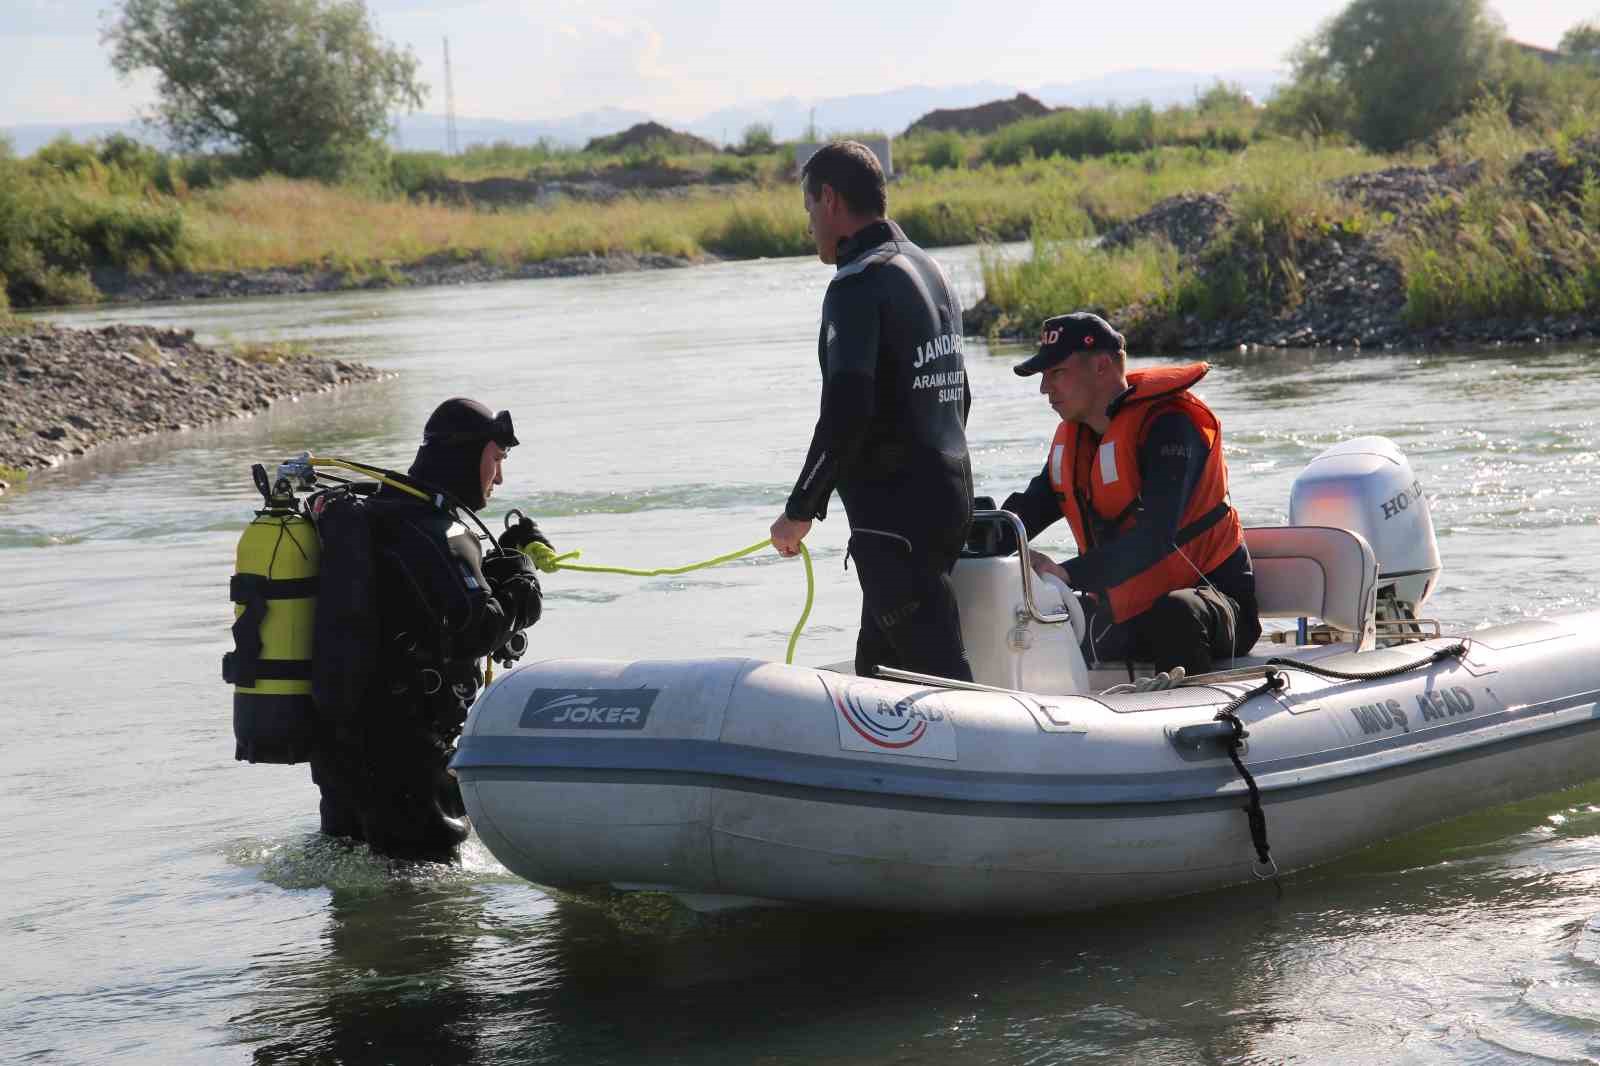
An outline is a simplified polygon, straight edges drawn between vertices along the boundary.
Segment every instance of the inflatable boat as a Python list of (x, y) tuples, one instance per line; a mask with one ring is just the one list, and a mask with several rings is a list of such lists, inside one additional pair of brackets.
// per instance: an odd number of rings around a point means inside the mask
[[(667, 892), (696, 909), (788, 903), (927, 912), (1046, 913), (1192, 893), (1327, 861), (1365, 845), (1471, 811), (1567, 787), (1600, 775), (1600, 613), (1517, 623), (1449, 638), (1420, 613), (1441, 572), (1425, 490), (1398, 449), (1384, 438), (1359, 438), (1319, 454), (1293, 483), (1289, 526), (1247, 529), (1263, 616), (1281, 628), (1223, 669), (1162, 690), (1128, 691), (1139, 664), (1085, 662), (1079, 650), (1084, 617), (1071, 590), (1039, 581), (1003, 538), (978, 536), (954, 573), (974, 683), (919, 676), (875, 677), (747, 659), (647, 661), (564, 660), (525, 665), (493, 683), (473, 709), (452, 764), (480, 839), (509, 870), (544, 887)], [(1018, 530), (1014, 515), (984, 511), (976, 527)]]

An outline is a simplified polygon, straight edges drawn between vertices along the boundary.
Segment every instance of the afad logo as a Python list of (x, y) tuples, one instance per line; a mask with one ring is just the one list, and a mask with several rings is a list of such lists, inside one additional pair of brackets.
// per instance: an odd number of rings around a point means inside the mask
[(876, 684), (860, 683), (835, 687), (824, 683), (839, 718), (841, 746), (848, 750), (911, 754), (924, 757), (955, 759), (954, 730), (945, 713), (927, 691), (895, 697), (895, 691)]

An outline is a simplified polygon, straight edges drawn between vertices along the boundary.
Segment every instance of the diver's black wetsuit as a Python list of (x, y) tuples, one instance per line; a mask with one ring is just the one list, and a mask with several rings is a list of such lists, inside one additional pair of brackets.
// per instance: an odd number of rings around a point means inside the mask
[[(377, 616), (375, 670), (348, 718), (329, 723), (324, 742), (312, 757), (313, 778), (322, 789), (322, 831), (367, 841), (375, 851), (393, 857), (447, 861), (469, 833), (457, 782), (445, 771), (454, 741), (483, 681), (478, 660), (499, 649), (512, 633), (517, 608), (492, 594), (483, 573), (481, 549), (476, 536), (450, 514), (421, 501), (384, 490), (367, 505), (374, 557)], [(323, 570), (333, 570), (341, 560), (324, 555)]]
[[(317, 520), (323, 545), (313, 688), (324, 732), (311, 760), (314, 779), (320, 788), (323, 832), (367, 841), (374, 851), (396, 858), (450, 861), (469, 830), (457, 780), (446, 771), (454, 742), (483, 681), (479, 660), (502, 649), (513, 634), (537, 621), (542, 603), (536, 575), (521, 555), (485, 560), (478, 538), (455, 512), (386, 486), (369, 499), (335, 495)], [(473, 510), (485, 504), (478, 463), (486, 440), (446, 438), (423, 446), (408, 473), (417, 484), (447, 493)]]
[(881, 663), (970, 681), (956, 604), (949, 577), (972, 519), (972, 479), (964, 429), (972, 398), (963, 366), (961, 306), (941, 268), (889, 220), (871, 224), (840, 245), (836, 272), (824, 300), (818, 347), (823, 379), (821, 412), (802, 473), (786, 505), (786, 516), (799, 521), (825, 517), (829, 495), (838, 490), (852, 529), (849, 546), (863, 590), (862, 624), (856, 654), (856, 671), (868, 677)]

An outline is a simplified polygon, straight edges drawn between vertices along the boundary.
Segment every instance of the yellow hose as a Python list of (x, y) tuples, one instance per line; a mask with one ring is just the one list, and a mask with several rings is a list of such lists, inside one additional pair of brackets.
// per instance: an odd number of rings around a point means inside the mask
[[(549, 546), (537, 541), (522, 549), (542, 572), (551, 573), (562, 570), (644, 577), (674, 576), (712, 567), (752, 554), (772, 544), (769, 538), (741, 549), (701, 561), (680, 566), (646, 570), (624, 567), (581, 564), (567, 561), (582, 555), (578, 550), (558, 554)], [(342, 468), (374, 478), (383, 484), (429, 502), (437, 502), (424, 491), (385, 476), (380, 470), (343, 459), (311, 456), (308, 461), (314, 466), (328, 466)], [(808, 550), (803, 541), (799, 546), (804, 565), (807, 587), (803, 609), (787, 643), (785, 662), (792, 665), (796, 646), (813, 606), (815, 584), (813, 564)], [(492, 658), (485, 663), (485, 684), (493, 678)]]
[[(701, 561), (680, 566), (649, 569), (583, 564), (567, 561), (580, 557), (581, 551), (576, 550), (558, 554), (546, 544), (535, 541), (522, 549), (539, 570), (548, 573), (564, 570), (643, 577), (674, 576), (712, 567), (752, 554), (772, 544), (769, 538), (741, 549)], [(798, 639), (808, 619), (814, 600), (814, 570), (808, 549), (802, 541), (800, 548), (806, 574), (807, 588), (803, 610), (791, 633), (787, 646), (785, 662), (792, 664)]]

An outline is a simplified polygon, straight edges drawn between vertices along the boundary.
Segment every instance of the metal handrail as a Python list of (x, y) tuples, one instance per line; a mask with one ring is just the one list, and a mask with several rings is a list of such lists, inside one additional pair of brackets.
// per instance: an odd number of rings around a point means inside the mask
[(1009, 521), (1016, 534), (1022, 579), (1023, 603), (1031, 618), (1041, 624), (1058, 624), (1070, 622), (1072, 617), (1070, 612), (1053, 615), (1046, 615), (1040, 612), (1035, 603), (1033, 588), (1034, 575), (1029, 560), (1028, 538), (1025, 523), (1014, 513), (1002, 509), (973, 511), (973, 520)]

